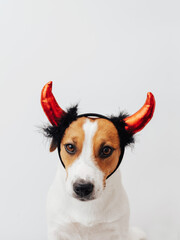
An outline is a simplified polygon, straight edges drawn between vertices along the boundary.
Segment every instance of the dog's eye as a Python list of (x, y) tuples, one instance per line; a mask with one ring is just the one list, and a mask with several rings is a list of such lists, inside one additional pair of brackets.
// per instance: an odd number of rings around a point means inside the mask
[(76, 151), (76, 149), (75, 145), (71, 144), (65, 144), (65, 150), (70, 154), (74, 154)]
[(100, 157), (103, 158), (107, 158), (108, 157), (113, 153), (114, 149), (112, 147), (108, 146), (103, 146), (105, 147), (101, 148), (100, 153)]

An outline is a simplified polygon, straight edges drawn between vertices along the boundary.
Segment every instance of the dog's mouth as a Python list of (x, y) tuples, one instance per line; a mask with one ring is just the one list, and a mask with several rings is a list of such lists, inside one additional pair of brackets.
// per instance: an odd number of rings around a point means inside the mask
[(90, 194), (89, 196), (78, 196), (75, 194), (73, 194), (73, 197), (76, 199), (84, 202), (85, 201), (90, 201), (96, 199), (94, 195)]

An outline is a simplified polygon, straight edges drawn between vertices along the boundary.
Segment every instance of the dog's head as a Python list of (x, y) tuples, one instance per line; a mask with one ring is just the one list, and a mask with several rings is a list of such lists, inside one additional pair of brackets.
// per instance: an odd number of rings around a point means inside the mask
[(48, 82), (42, 90), (41, 100), (42, 106), (46, 114), (52, 125), (44, 129), (47, 136), (52, 138), (50, 149), (51, 152), (58, 148), (59, 157), (66, 171), (66, 189), (70, 195), (82, 201), (92, 200), (98, 198), (101, 194), (106, 184), (106, 179), (111, 176), (118, 167), (122, 159), (124, 152), (124, 148), (129, 144), (134, 142), (133, 135), (144, 127), (150, 120), (152, 118), (155, 106), (155, 101), (153, 95), (149, 92), (145, 104), (137, 113), (129, 117), (125, 114), (121, 114), (117, 117), (110, 117), (110, 118), (97, 114), (89, 114), (77, 115), (77, 106), (71, 108), (66, 112), (61, 109), (57, 103), (52, 93), (52, 82)]

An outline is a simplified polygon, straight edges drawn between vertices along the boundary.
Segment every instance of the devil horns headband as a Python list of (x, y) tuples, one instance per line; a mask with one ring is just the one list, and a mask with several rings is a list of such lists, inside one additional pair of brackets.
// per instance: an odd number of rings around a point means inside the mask
[[(133, 134), (134, 134), (142, 130), (151, 119), (153, 115), (155, 107), (155, 99), (152, 93), (148, 91), (146, 101), (140, 110), (138, 111), (134, 114), (130, 116), (123, 119), (125, 123), (126, 124), (125, 129)], [(66, 115), (66, 112), (60, 107), (56, 101), (56, 100), (52, 93), (52, 81), (51, 81), (45, 85), (42, 90), (41, 97), (41, 101), (42, 107), (46, 115), (50, 122), (53, 126), (57, 126), (62, 116)]]

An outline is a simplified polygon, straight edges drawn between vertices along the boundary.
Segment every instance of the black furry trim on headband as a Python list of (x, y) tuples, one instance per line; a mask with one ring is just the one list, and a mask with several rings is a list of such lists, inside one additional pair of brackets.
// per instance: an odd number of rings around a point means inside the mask
[(67, 128), (68, 128), (71, 123), (77, 119), (77, 114), (78, 106), (76, 105), (73, 107), (69, 108), (64, 116), (62, 116), (57, 126), (54, 126), (50, 125), (46, 127), (43, 128), (44, 133), (46, 137), (51, 138), (52, 138), (53, 146), (56, 147), (60, 144), (61, 141), (63, 136), (66, 129)]
[(115, 125), (115, 126), (118, 132), (120, 140), (120, 144), (121, 148), (123, 148), (129, 145), (134, 143), (135, 142), (133, 134), (125, 129), (126, 123), (125, 124), (124, 120), (129, 115), (123, 112), (121, 112), (118, 117), (112, 116), (108, 119)]
[(78, 117), (88, 116), (90, 117), (94, 115), (97, 115), (97, 117), (104, 118), (112, 122), (116, 128), (117, 129), (120, 140), (120, 147), (123, 148), (133, 143), (134, 143), (134, 139), (133, 134), (125, 129), (126, 124), (124, 121), (124, 119), (129, 116), (123, 112), (120, 113), (118, 117), (112, 116), (108, 118), (108, 117), (102, 115), (96, 114), (87, 114), (77, 115), (78, 107), (76, 104), (75, 106), (68, 109), (66, 113), (60, 120), (57, 126), (54, 126), (50, 125), (46, 127), (43, 128), (43, 129), (45, 136), (52, 139), (52, 142), (53, 150), (57, 147), (59, 146), (65, 131), (73, 121), (77, 120)]

